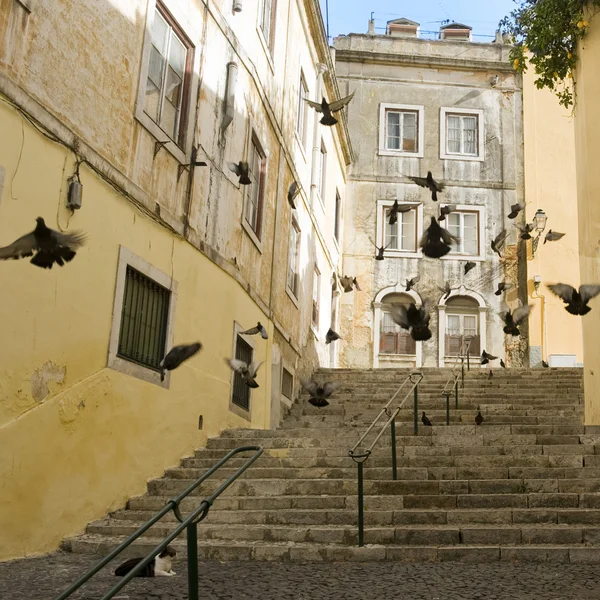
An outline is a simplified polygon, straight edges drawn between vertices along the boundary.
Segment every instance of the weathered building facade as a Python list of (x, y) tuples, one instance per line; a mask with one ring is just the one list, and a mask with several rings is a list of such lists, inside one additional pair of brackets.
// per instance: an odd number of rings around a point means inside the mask
[[(298, 392), (297, 378), (318, 364), (335, 365), (335, 347), (325, 346), (325, 333), (335, 319), (339, 293), (328, 283), (341, 264), (346, 168), (352, 157), (343, 114), (337, 127), (323, 128), (302, 98), (338, 97), (339, 92), (317, 0), (205, 0), (55, 0), (2, 0), (0, 12), (0, 247), (33, 229), (37, 215), (55, 229), (84, 231), (89, 239), (71, 263), (46, 272), (23, 260), (0, 263), (0, 447), (0, 559), (50, 550), (64, 537), (143, 491), (147, 482), (228, 426), (273, 427)], [(198, 340), (204, 345), (202, 352), (160, 381), (157, 362), (172, 345)], [(241, 388), (223, 358), (233, 356), (264, 361), (258, 373), (259, 389)], [(249, 161), (252, 185), (242, 187), (227, 162)], [(269, 339), (239, 335), (259, 320), (267, 327)], [(69, 190), (82, 183), (81, 208), (69, 210)], [(301, 184), (293, 211), (286, 197), (292, 180)]]
[[(386, 35), (352, 34), (334, 39), (337, 74), (344, 94), (355, 90), (355, 97), (349, 108), (349, 126), (356, 158), (350, 170), (344, 241), (344, 273), (356, 276), (363, 291), (342, 295), (341, 332), (345, 339), (339, 364), (348, 367), (441, 366), (452, 364), (464, 341), (472, 338), (471, 354), (478, 355), (483, 349), (516, 365), (522, 365), (526, 354), (526, 337), (506, 339), (498, 313), (506, 306), (515, 307), (526, 301), (524, 249), (516, 244), (516, 230), (507, 218), (511, 204), (523, 201), (522, 96), (520, 77), (516, 76), (508, 59), (509, 48), (499, 39), (490, 45), (470, 42), (470, 27), (454, 23), (441, 29), (439, 41), (419, 39), (417, 23), (404, 18), (389, 23)], [(427, 342), (415, 342), (393, 323), (386, 304), (427, 301), (431, 312), (433, 337)], [(462, 241), (446, 256), (438, 260), (422, 256), (418, 240), (445, 203), (456, 207), (443, 224)], [(407, 176), (426, 176), (428, 171), (446, 186), (435, 203), (429, 191), (414, 184)], [(491, 242), (506, 227), (510, 233), (501, 259), (491, 250)], [(414, 207), (399, 215), (397, 225), (388, 224), (387, 213), (394, 201)], [(499, 281), (512, 281), (513, 289), (499, 296), (494, 294)], [(405, 281), (418, 275), (420, 279), (412, 291), (406, 292)], [(386, 246), (384, 261), (375, 261), (375, 247)], [(452, 291), (447, 297), (441, 289), (448, 281)], [(466, 275), (466, 262), (476, 264)]]

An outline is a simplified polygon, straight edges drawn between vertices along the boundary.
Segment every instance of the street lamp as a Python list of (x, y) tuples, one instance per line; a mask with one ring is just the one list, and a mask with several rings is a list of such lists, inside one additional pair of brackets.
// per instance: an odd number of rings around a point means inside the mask
[(545, 229), (547, 221), (547, 216), (542, 209), (538, 209), (535, 214), (533, 220), (535, 224), (535, 228), (538, 233), (537, 237), (532, 240), (532, 257), (534, 256), (538, 246), (540, 237), (542, 233)]

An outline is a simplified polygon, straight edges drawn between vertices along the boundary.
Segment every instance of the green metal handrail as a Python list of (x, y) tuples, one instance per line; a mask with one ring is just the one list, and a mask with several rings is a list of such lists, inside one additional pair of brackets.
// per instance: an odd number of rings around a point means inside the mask
[[(349, 451), (349, 455), (357, 465), (358, 475), (358, 547), (364, 546), (364, 505), (363, 482), (363, 464), (368, 458), (389, 424), (391, 433), (392, 473), (393, 480), (397, 480), (396, 436), (395, 427), (395, 419), (409, 396), (413, 393), (413, 408), (414, 434), (418, 434), (418, 386), (424, 375), (418, 371), (413, 371), (407, 376), (398, 389), (357, 442)], [(361, 452), (356, 452), (369, 434), (385, 414), (388, 418), (371, 444), (367, 449)], [(414, 385), (407, 391), (399, 405), (391, 413), (389, 408), (408, 382)]]
[[(455, 400), (455, 409), (458, 409), (459, 401), (458, 380), (460, 375), (461, 379), (461, 386), (464, 390), (464, 364), (466, 358), (467, 366), (467, 370), (470, 370), (470, 356), (469, 352), (471, 343), (474, 339), (472, 338), (467, 341), (462, 343), (459, 353), (455, 359), (450, 376), (441, 394), (445, 397), (446, 411), (446, 424), (448, 427), (450, 420), (450, 396), (454, 390)], [(460, 360), (460, 374), (456, 370)], [(449, 389), (450, 382), (452, 382), (452, 387)]]
[[(64, 600), (77, 590), (157, 522), (172, 510), (176, 518), (180, 521), (180, 525), (159, 544), (106, 594), (100, 600), (109, 600), (135, 577), (137, 572), (145, 567), (175, 539), (183, 530), (187, 528), (188, 600), (198, 600), (198, 565), (197, 542), (197, 524), (205, 518), (217, 497), (257, 460), (264, 450), (261, 446), (243, 446), (232, 450), (178, 496), (168, 501), (165, 507), (118, 546), (113, 551), (85, 573), (54, 600)], [(253, 455), (211, 495), (205, 498), (195, 510), (185, 519), (180, 511), (180, 503), (202, 483), (235, 455), (247, 451), (255, 451)]]

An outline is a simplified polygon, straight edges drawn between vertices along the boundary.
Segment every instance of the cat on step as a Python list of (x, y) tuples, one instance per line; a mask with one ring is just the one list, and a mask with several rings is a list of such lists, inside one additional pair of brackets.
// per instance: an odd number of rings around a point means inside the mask
[[(172, 560), (176, 555), (176, 550), (168, 546), (146, 566), (136, 573), (137, 577), (173, 576), (176, 574), (172, 569)], [(130, 572), (133, 568), (143, 560), (143, 557), (137, 557), (126, 561), (115, 570), (115, 576), (123, 576)]]

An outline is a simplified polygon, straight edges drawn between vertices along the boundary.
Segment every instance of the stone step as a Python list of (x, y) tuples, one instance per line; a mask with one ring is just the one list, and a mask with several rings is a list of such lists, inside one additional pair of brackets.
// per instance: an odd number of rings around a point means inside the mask
[[(488, 546), (478, 545), (424, 546), (370, 545), (360, 548), (356, 546), (345, 547), (334, 544), (257, 542), (207, 540), (198, 542), (199, 560), (211, 560), (228, 561), (243, 560), (310, 561), (314, 562), (361, 561), (430, 562), (457, 561), (475, 563), (485, 563), (503, 560), (513, 562), (550, 562), (595, 564), (600, 563), (600, 548), (580, 545), (568, 546), (545, 545), (531, 546)], [(66, 550), (83, 554), (106, 555), (118, 545), (121, 539), (87, 534), (67, 541), (63, 544)], [(161, 540), (148, 537), (137, 541), (125, 552), (123, 556), (137, 556), (149, 553)], [(171, 544), (178, 550), (178, 560), (186, 555), (185, 541), (182, 537)]]

